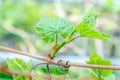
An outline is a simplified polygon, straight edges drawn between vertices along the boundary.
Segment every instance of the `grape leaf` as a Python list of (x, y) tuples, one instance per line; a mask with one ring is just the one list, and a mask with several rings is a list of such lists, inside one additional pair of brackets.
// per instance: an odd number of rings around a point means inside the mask
[[(87, 64), (91, 64), (100, 65), (104, 65), (111, 66), (111, 64), (110, 60), (107, 59), (103, 60), (95, 51), (90, 57), (89, 61), (86, 61)], [(98, 75), (100, 75), (104, 77), (105, 77), (112, 73), (112, 70), (98, 69), (93, 68), (92, 70)]]
[(96, 20), (98, 16), (98, 13), (94, 11), (93, 7), (90, 7), (88, 10), (88, 12), (87, 10), (81, 22), (83, 24), (87, 24), (86, 27), (93, 28), (94, 28), (95, 24), (96, 24)]
[(71, 22), (65, 19), (50, 19), (44, 18), (46, 19), (41, 19), (38, 24), (37, 29), (38, 32), (41, 36), (44, 41), (49, 42), (53, 42), (55, 38), (56, 35), (60, 35), (64, 38), (67, 38), (65, 37), (73, 31), (73, 26), (72, 28)]
[[(15, 70), (26, 71), (30, 71), (30, 70), (32, 66), (32, 62), (30, 61), (27, 62), (29, 63), (25, 63), (22, 59), (17, 58), (13, 59), (9, 59), (8, 57), (7, 61), (7, 65), (9, 69)], [(13, 77), (14, 80), (28, 80), (29, 77), (24, 75), (18, 75), (14, 74)]]
[(28, 70), (29, 71), (31, 69), (32, 63), (31, 61), (28, 61), (28, 63), (26, 63), (21, 59), (17, 58), (13, 59), (9, 59), (8, 57), (7, 62), (8, 68), (12, 69), (21, 70)]
[[(63, 66), (59, 66), (51, 65), (49, 66), (51, 73), (51, 74), (60, 75), (67, 74), (67, 73)], [(47, 67), (44, 66), (39, 69), (44, 73), (48, 73)]]
[(32, 65), (32, 61), (30, 60), (25, 64), (27, 64), (26, 69), (27, 71), (31, 70)]
[(97, 20), (98, 14), (92, 9), (94, 8), (90, 8), (85, 15), (82, 20), (79, 24), (75, 25), (75, 31), (79, 33), (81, 37), (95, 38), (104, 40), (108, 40), (108, 37), (104, 34), (97, 31), (93, 29), (96, 23), (96, 18)]

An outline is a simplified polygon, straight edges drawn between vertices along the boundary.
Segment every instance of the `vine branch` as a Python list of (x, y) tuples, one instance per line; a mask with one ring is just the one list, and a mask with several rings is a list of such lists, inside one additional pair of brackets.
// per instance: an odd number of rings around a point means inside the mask
[[(30, 57), (40, 60), (47, 62), (47, 63), (57, 65), (66, 66), (66, 62), (61, 62), (60, 64), (56, 63), (59, 61), (51, 59), (41, 56), (35, 55), (25, 52), (13, 49), (6, 47), (0, 46), (0, 50), (2, 50), (12, 52), (16, 54), (18, 54)], [(114, 70), (120, 70), (120, 66), (112, 66), (98, 65), (94, 65), (86, 64), (78, 63), (74, 63), (70, 62), (69, 65), (72, 66), (78, 67), (91, 68), (105, 69)]]

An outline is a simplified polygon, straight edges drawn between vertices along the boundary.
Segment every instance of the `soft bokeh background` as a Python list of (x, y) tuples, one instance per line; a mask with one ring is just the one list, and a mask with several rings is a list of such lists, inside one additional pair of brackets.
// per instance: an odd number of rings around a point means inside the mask
[[(99, 31), (104, 32), (110, 37), (110, 41), (103, 41), (95, 39), (81, 38), (78, 39), (68, 45), (67, 45), (60, 51), (60, 55), (69, 55), (72, 59), (71, 55), (78, 55), (84, 57), (88, 57), (94, 51), (95, 51), (103, 57), (106, 58), (106, 57), (111, 59), (113, 64), (114, 65), (118, 65), (120, 64), (119, 60), (120, 56), (120, 0), (0, 0), (0, 45), (28, 52), (33, 54), (46, 55), (47, 55), (47, 53), (51, 51), (51, 48), (50, 48), (52, 44), (48, 44), (43, 41), (40, 37), (36, 31), (36, 25), (42, 17), (43, 18), (47, 18), (45, 17), (54, 18), (65, 18), (69, 19), (72, 23), (73, 25), (81, 20), (82, 16), (83, 16), (85, 11), (91, 6), (94, 6), (95, 10), (99, 13), (99, 17), (97, 22), (96, 27)], [(119, 74), (119, 73), (120, 72), (116, 73)], [(73, 60), (74, 62), (74, 57)]]

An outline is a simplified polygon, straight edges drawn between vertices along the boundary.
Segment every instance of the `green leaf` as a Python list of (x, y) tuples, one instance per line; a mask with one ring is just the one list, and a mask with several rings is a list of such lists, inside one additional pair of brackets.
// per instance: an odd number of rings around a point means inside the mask
[[(110, 60), (107, 59), (103, 60), (95, 51), (90, 57), (89, 61), (86, 61), (87, 64), (89, 64), (102, 65), (111, 66), (111, 64)], [(112, 70), (98, 69), (93, 68), (92, 70), (98, 75), (100, 75), (104, 77), (105, 77), (112, 73)]]
[[(24, 71), (30, 71), (32, 65), (31, 61), (28, 61), (27, 64), (21, 59), (17, 58), (13, 59), (9, 59), (8, 57), (7, 61), (7, 65), (9, 69), (17, 70)], [(16, 74), (18, 75), (14, 74), (13, 77), (14, 80), (28, 80), (28, 76), (20, 75)]]
[[(87, 28), (85, 28), (85, 25), (79, 24), (78, 26), (77, 24), (76, 31), (79, 32), (81, 37), (85, 37), (94, 38), (105, 40), (108, 40), (108, 37), (103, 33), (101, 33), (95, 30)], [(78, 28), (78, 29), (77, 30), (77, 28)]]
[(104, 34), (97, 31), (93, 29), (96, 23), (96, 18), (97, 20), (98, 14), (92, 9), (94, 8), (90, 8), (85, 15), (80, 23), (75, 26), (75, 31), (79, 33), (81, 37), (95, 38), (103, 40), (108, 40), (108, 37)]
[(96, 20), (98, 16), (98, 13), (94, 11), (93, 7), (90, 7), (86, 13), (85, 14), (81, 22), (82, 24), (86, 24), (86, 27), (93, 28), (94, 28), (95, 24), (96, 24)]
[(14, 66), (18, 66), (18, 69), (19, 67), (22, 71), (22, 69), (25, 70), (26, 69), (26, 65), (24, 61), (18, 58), (15, 59), (15, 63), (16, 65)]
[[(58, 75), (68, 74), (67, 73), (67, 72), (64, 68), (63, 66), (59, 66), (51, 65), (49, 66), (51, 74)], [(48, 73), (47, 67), (45, 66), (44, 66), (40, 68), (41, 72), (46, 73)]]
[(0, 80), (13, 80), (11, 75), (8, 75), (10, 74), (0, 72)]
[(108, 76), (103, 79), (105, 80), (116, 80), (116, 78), (114, 74), (112, 74), (108, 75)]
[(13, 69), (13, 65), (14, 61), (8, 58), (7, 61), (7, 65), (9, 69)]
[(55, 36), (59, 34), (60, 35), (64, 38), (67, 38), (65, 37), (73, 31), (73, 26), (72, 28), (71, 22), (65, 19), (41, 19), (39, 23), (38, 22), (37, 30), (38, 32), (41, 36), (44, 41), (49, 42), (53, 42), (55, 38)]
[(27, 62), (27, 66), (26, 70), (30, 71), (28, 70), (30, 70), (32, 65), (32, 61), (31, 60)]

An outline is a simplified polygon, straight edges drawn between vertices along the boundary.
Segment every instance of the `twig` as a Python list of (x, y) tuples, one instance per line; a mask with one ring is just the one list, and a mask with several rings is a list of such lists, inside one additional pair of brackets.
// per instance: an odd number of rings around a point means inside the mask
[[(60, 64), (56, 63), (59, 61), (51, 59), (44, 57), (36, 55), (32, 55), (32, 54), (20, 51), (13, 49), (1, 46), (0, 45), (0, 50), (2, 50), (12, 52), (16, 54), (19, 54), (30, 57), (40, 60), (47, 62), (47, 63), (57, 65), (66, 66), (66, 62), (61, 62)], [(98, 65), (93, 65), (87, 64), (75, 63), (71, 63), (70, 61), (69, 65), (72, 66), (78, 67), (91, 68), (105, 69), (114, 70), (120, 70), (120, 66), (112, 66)]]

